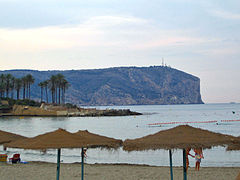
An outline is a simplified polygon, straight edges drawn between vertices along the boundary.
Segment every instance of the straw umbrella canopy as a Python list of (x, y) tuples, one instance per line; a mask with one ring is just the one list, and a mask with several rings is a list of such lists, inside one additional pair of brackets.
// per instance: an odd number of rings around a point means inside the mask
[(164, 149), (169, 150), (170, 160), (170, 167), (171, 179), (173, 179), (172, 172), (171, 149), (183, 149), (183, 159), (184, 175), (184, 179), (187, 179), (186, 174), (186, 153), (185, 149), (190, 148), (204, 148), (202, 149), (210, 148), (214, 146), (223, 146), (231, 144), (236, 141), (236, 137), (213, 132), (210, 131), (192, 127), (187, 125), (182, 125), (166, 130), (161, 131), (157, 133), (140, 138), (135, 139), (131, 140), (128, 139), (124, 141), (123, 145), (123, 149), (127, 151), (138, 151), (151, 150)]
[[(114, 147), (115, 148), (119, 147), (122, 143), (122, 141), (121, 140), (117, 140), (113, 141), (115, 140), (111, 138), (112, 145), (109, 140), (109, 142), (103, 142), (105, 141), (107, 137), (103, 138), (102, 137), (103, 141), (101, 141), (101, 136), (96, 135), (94, 136), (99, 137), (98, 141), (94, 141), (91, 135), (89, 139), (88, 136), (84, 136), (80, 133), (79, 135), (78, 133), (74, 134), (62, 129), (58, 129), (58, 130), (40, 135), (26, 140), (21, 140), (9, 143), (4, 146), (13, 148), (32, 149), (36, 150), (49, 149), (58, 149), (57, 162), (57, 180), (59, 179), (60, 167), (60, 160), (61, 148), (82, 148), (82, 154), (81, 152), (82, 160), (82, 180), (83, 178), (83, 160), (84, 158), (83, 147), (103, 147), (110, 148)], [(94, 134), (89, 133), (92, 135)]]
[(21, 139), (26, 139), (26, 137), (12, 133), (0, 130), (0, 144), (9, 143), (9, 142)]
[(31, 149), (36, 150), (51, 149), (70, 148), (78, 148), (83, 146), (84, 144), (80, 142), (79, 138), (71, 133), (63, 129), (59, 129), (54, 131), (43, 134), (37, 136), (32, 138), (28, 138), (27, 140), (18, 140), (4, 145), (7, 147), (14, 148)]
[(240, 135), (238, 138), (238, 143), (234, 143), (230, 145), (229, 146), (228, 144), (227, 151), (236, 151), (240, 150)]
[(91, 133), (86, 130), (83, 131), (79, 130), (78, 132), (74, 133), (73, 134), (78, 136), (80, 139), (84, 139), (86, 141), (85, 144), (87, 144), (83, 147), (88, 148), (96, 148), (98, 147), (105, 148), (109, 149), (110, 148), (116, 149), (120, 147), (122, 144), (123, 143), (122, 140), (112, 138), (104, 136), (99, 135), (97, 134)]
[(123, 145), (123, 149), (127, 151), (137, 151), (146, 150), (167, 149), (165, 150), (174, 149), (198, 148), (204, 148), (202, 149), (210, 148), (214, 146), (223, 146), (231, 144), (235, 141), (237, 141), (237, 138), (233, 136), (221, 134), (198, 128), (195, 128), (188, 125), (182, 125), (166, 130), (160, 131), (157, 133), (140, 138), (132, 140), (125, 140)]

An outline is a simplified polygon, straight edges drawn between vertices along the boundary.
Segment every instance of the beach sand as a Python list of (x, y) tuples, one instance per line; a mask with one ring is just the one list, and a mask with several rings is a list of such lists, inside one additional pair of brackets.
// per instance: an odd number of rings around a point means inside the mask
[[(141, 165), (113, 164), (87, 164), (84, 166), (85, 176), (84, 176), (86, 180), (149, 180), (158, 179), (162, 180), (166, 180), (170, 179), (169, 172), (169, 167), (161, 167)], [(34, 162), (30, 162), (27, 164), (12, 164), (0, 163), (0, 180), (17, 180), (19, 179), (23, 180), (51, 180), (56, 179), (56, 163)], [(199, 171), (195, 171), (193, 167), (190, 167), (188, 173), (188, 180), (235, 180), (240, 172), (240, 167), (202, 167)], [(62, 163), (60, 169), (60, 180), (77, 180), (81, 179), (81, 165), (78, 163), (68, 164)], [(175, 180), (183, 180), (182, 168), (180, 167), (174, 167), (173, 171)]]

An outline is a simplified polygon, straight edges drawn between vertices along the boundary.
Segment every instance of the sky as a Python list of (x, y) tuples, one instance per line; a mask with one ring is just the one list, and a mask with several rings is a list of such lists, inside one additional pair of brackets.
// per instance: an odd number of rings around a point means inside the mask
[(193, 0), (89, 0), (85, 1), (69, 0), (0, 0), (0, 70), (19, 69), (50, 70), (93, 69), (124, 66), (145, 66), (162, 65), (162, 58), (167, 65), (177, 69), (194, 75), (200, 78), (202, 99), (206, 103), (240, 102), (240, 7), (240, 0), (203, 0), (199, 1)]

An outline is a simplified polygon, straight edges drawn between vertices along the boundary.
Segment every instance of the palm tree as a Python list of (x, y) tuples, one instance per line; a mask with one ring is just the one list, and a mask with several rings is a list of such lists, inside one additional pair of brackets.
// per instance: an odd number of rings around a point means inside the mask
[(62, 103), (65, 104), (65, 93), (67, 89), (68, 89), (70, 85), (69, 82), (65, 79), (64, 78), (61, 84), (62, 92)]
[(1, 74), (0, 79), (0, 96), (1, 98), (4, 97), (6, 86), (5, 75), (3, 74)]
[(23, 79), (17, 78), (15, 80), (15, 89), (17, 93), (17, 100), (19, 100), (20, 96), (20, 91), (23, 85), (22, 80)]
[[(63, 75), (59, 73), (59, 74), (56, 75), (56, 88), (58, 88), (58, 103), (61, 104), (61, 86), (64, 79), (65, 81), (65, 79), (64, 75)], [(56, 101), (57, 103), (57, 98)]]
[(44, 81), (43, 82), (43, 86), (45, 89), (46, 99), (47, 104), (48, 102), (48, 90), (47, 92), (49, 82), (50, 81), (46, 80)]
[(25, 75), (24, 77), (22, 77), (23, 93), (23, 99), (27, 98), (26, 97), (26, 93), (27, 81), (26, 76)]
[(44, 82), (40, 82), (38, 85), (41, 89), (41, 101), (42, 103), (43, 95)]
[(52, 96), (52, 103), (55, 103), (56, 95), (56, 83), (57, 79), (55, 75), (52, 75), (49, 81), (48, 86), (51, 92)]
[(26, 76), (27, 86), (27, 98), (30, 99), (31, 90), (30, 86), (31, 88), (31, 84), (33, 84), (35, 80), (31, 74), (27, 74)]
[(10, 74), (8, 74), (5, 76), (6, 86), (6, 96), (9, 97), (9, 93), (11, 86), (10, 88), (11, 84), (11, 79), (14, 77)]
[(0, 98), (3, 98), (4, 96), (5, 88), (5, 84), (0, 82)]
[(15, 82), (15, 77), (11, 76), (13, 77), (10, 79), (10, 84), (11, 98), (13, 99), (14, 98), (14, 94)]

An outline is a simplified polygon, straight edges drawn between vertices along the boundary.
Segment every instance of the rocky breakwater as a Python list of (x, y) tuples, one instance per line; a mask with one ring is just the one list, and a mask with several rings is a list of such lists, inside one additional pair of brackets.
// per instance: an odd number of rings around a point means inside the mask
[(131, 111), (128, 109), (111, 109), (99, 110), (95, 108), (77, 108), (79, 107), (73, 108), (69, 108), (62, 106), (50, 105), (42, 104), (41, 107), (37, 107), (18, 105), (14, 105), (12, 109), (12, 112), (7, 115), (16, 116), (41, 116), (66, 117), (74, 117), (81, 116), (79, 117), (93, 116), (91, 117), (98, 116), (122, 116), (137, 115), (141, 115), (141, 113)]
[(82, 108), (81, 108), (79, 112), (80, 112), (79, 116), (122, 116), (139, 115), (143, 115), (140, 113), (131, 111), (128, 109), (110, 109), (100, 110), (93, 108), (86, 109)]

